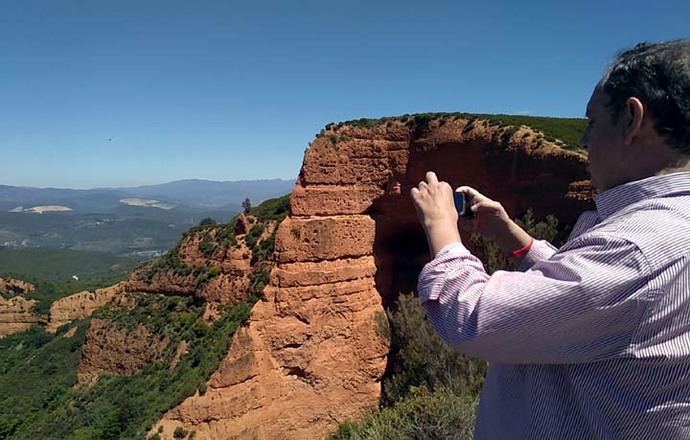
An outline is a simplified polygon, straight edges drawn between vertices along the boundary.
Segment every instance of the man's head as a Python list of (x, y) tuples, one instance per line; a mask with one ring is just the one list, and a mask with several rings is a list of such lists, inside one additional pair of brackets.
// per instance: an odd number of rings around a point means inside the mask
[(593, 185), (602, 191), (627, 182), (651, 176), (686, 164), (690, 155), (690, 41), (680, 40), (671, 42), (652, 44), (643, 43), (619, 54), (606, 74), (596, 87), (587, 107), (587, 115), (590, 121), (581, 143), (589, 150), (590, 171)]

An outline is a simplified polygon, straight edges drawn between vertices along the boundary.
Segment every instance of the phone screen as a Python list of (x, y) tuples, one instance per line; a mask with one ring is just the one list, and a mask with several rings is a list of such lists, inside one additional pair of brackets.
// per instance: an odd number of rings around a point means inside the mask
[(470, 205), (465, 193), (458, 191), (454, 191), (454, 200), (456, 209), (459, 215), (468, 218), (473, 218), (473, 213), (470, 208)]

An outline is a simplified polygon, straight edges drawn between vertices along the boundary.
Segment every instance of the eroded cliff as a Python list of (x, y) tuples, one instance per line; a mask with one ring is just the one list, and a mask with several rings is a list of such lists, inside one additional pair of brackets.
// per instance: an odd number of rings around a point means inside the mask
[[(262, 292), (271, 270), (275, 227), (285, 215), (280, 210), (287, 211), (287, 199), (271, 202), (277, 205), (262, 215), (240, 214), (228, 224), (218, 224), (212, 221), (206, 221), (185, 233), (178, 245), (162, 258), (136, 270), (127, 281), (95, 293), (85, 292), (76, 298), (83, 309), (84, 299), (91, 299), (89, 305), (97, 308), (106, 303), (93, 317), (87, 333), (78, 373), (80, 385), (93, 383), (101, 373), (122, 374), (136, 373), (152, 362), (159, 362), (173, 368), (190, 348), (190, 340), (207, 331), (194, 322), (199, 314), (209, 326), (231, 308)], [(55, 310), (74, 311), (70, 297), (54, 305)], [(94, 303), (99, 299), (103, 300), (101, 305)], [(56, 316), (55, 326), (61, 325)]]
[(250, 275), (255, 269), (254, 264), (265, 250), (256, 247), (259, 243), (272, 236), (277, 225), (277, 221), (270, 219), (260, 220), (254, 216), (242, 214), (230, 224), (224, 225), (210, 224), (198, 226), (185, 233), (179, 244), (163, 258), (157, 262), (133, 274), (125, 288), (129, 292), (170, 295), (192, 296), (212, 307), (235, 304), (245, 299), (250, 286)]
[(0, 277), (0, 294), (5, 294), (9, 296), (24, 295), (24, 294), (33, 292), (35, 289), (34, 285), (25, 281), (11, 278), (4, 278)]
[(42, 323), (41, 317), (33, 313), (33, 308), (36, 303), (36, 300), (29, 300), (21, 296), (17, 296), (7, 299), (0, 296), (0, 337), (26, 330), (35, 324)]
[(399, 293), (415, 291), (417, 275), (429, 258), (425, 239), (408, 192), (431, 169), (453, 186), (469, 185), (502, 202), (511, 215), (519, 215), (531, 207), (538, 218), (555, 212), (562, 223), (573, 223), (581, 211), (591, 206), (591, 189), (587, 183), (586, 158), (581, 152), (565, 150), (562, 143), (549, 141), (546, 136), (525, 126), (505, 127), (481, 118), (447, 116), (399, 119), (328, 126), (307, 151), (291, 200), (291, 215), (278, 226), (275, 242), (275, 263), (263, 299), (254, 306), (249, 324), (235, 334), (230, 350), (202, 396), (198, 393), (167, 413), (152, 431), (171, 439), (176, 427), (195, 432), (196, 438), (269, 438), (311, 439), (324, 438), (346, 418), (355, 418), (379, 403), (380, 383), (385, 371), (389, 343), (381, 326), (385, 325), (384, 306), (392, 304)]
[(47, 330), (54, 333), (59, 327), (78, 319), (82, 319), (88, 317), (97, 309), (108, 303), (118, 296), (124, 293), (125, 282), (121, 282), (111, 286), (93, 291), (84, 291), (60, 299), (54, 302), (50, 308)]
[(25, 281), (11, 278), (0, 278), (0, 338), (15, 333), (21, 332), (42, 321), (40, 317), (33, 313), (33, 309), (37, 301), (28, 299), (22, 295), (35, 291), (35, 286)]

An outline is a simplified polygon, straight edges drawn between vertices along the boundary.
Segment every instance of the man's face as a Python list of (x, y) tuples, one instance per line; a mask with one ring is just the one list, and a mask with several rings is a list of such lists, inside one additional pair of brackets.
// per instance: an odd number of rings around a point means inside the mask
[(594, 91), (587, 107), (587, 115), (589, 123), (581, 140), (581, 145), (588, 150), (589, 158), (588, 168), (590, 172), (592, 185), (599, 191), (603, 191), (619, 184), (624, 170), (626, 160), (622, 134), (620, 128), (615, 124), (610, 111), (606, 106), (609, 99), (601, 87), (597, 86)]

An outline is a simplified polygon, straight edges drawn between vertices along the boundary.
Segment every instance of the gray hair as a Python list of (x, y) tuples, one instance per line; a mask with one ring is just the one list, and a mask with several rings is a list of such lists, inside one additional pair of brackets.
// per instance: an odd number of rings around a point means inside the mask
[(622, 51), (615, 59), (600, 85), (610, 98), (608, 105), (614, 120), (618, 120), (628, 98), (636, 97), (644, 103), (653, 117), (655, 130), (674, 148), (686, 154), (690, 154), (690, 40), (676, 40), (662, 43), (641, 43), (630, 49)]

